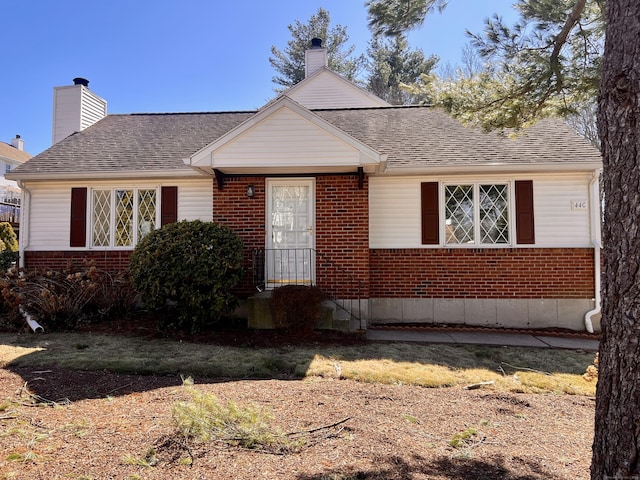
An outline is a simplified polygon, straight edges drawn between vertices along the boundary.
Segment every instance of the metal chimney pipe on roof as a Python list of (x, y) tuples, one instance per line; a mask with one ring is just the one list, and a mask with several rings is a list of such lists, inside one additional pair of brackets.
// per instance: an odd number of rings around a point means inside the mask
[(312, 38), (311, 43), (311, 48), (314, 49), (318, 49), (322, 48), (322, 39), (318, 38)]
[(74, 85), (81, 85), (87, 87), (88, 87), (89, 81), (86, 79), (81, 77), (77, 77), (73, 79)]

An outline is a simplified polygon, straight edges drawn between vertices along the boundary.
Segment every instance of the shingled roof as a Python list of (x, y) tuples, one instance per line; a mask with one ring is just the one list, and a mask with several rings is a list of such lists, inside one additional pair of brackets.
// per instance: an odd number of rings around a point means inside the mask
[(395, 107), (370, 109), (314, 111), (321, 117), (381, 153), (388, 154), (388, 169), (406, 167), (475, 166), (496, 164), (590, 163), (601, 163), (601, 158), (598, 151), (560, 119), (546, 119), (525, 130), (521, 134), (511, 137), (495, 132), (484, 132), (478, 129), (466, 127), (441, 109), (430, 107)]
[(29, 153), (23, 150), (20, 150), (9, 144), (0, 141), (0, 158), (16, 161), (21, 163), (26, 161), (32, 157)]
[[(516, 138), (506, 138), (496, 133), (486, 133), (465, 127), (442, 111), (431, 107), (378, 107), (372, 108), (313, 110), (315, 114), (382, 154), (387, 154), (388, 170), (405, 167), (426, 169), (441, 166), (476, 166), (494, 164), (527, 164), (590, 163), (599, 164), (600, 156), (598, 151), (560, 120), (543, 120)], [(257, 112), (245, 112), (141, 114), (110, 115), (83, 131), (66, 138), (14, 170), (12, 177), (19, 178), (46, 174), (53, 178), (81, 173), (108, 176), (114, 174), (172, 172), (177, 175), (192, 174), (193, 170), (184, 164), (184, 160), (250, 118)]]

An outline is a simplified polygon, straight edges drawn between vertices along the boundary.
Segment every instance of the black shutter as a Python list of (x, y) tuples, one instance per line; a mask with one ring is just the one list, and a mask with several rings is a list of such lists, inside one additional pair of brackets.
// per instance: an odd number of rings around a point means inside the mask
[(435, 244), (439, 244), (439, 221), (438, 188), (438, 182), (423, 182), (421, 185), (421, 208), (422, 230), (422, 244), (428, 245)]
[(71, 208), (70, 231), (70, 247), (86, 247), (86, 233), (87, 211), (87, 188), (71, 188)]
[(518, 244), (535, 244), (534, 200), (533, 191), (533, 183), (531, 180), (515, 181), (516, 219), (516, 238)]
[(163, 186), (161, 189), (161, 226), (171, 223), (177, 222), (178, 198), (178, 188), (175, 186)]

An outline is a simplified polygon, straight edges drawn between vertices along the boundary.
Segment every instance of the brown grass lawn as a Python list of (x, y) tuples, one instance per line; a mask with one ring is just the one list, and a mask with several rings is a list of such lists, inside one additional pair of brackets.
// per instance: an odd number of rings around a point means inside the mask
[[(594, 414), (593, 383), (581, 378), (594, 354), (582, 352), (433, 345), (371, 344), (364, 342), (285, 344), (235, 346), (84, 333), (34, 336), (0, 335), (0, 478), (29, 479), (341, 479), (588, 479)], [(192, 399), (189, 389), (181, 384), (188, 375), (195, 380), (194, 390), (250, 416), (249, 432), (257, 438), (258, 427), (277, 434), (278, 442), (263, 441), (246, 448), (239, 445), (239, 426), (205, 442), (181, 434), (173, 414), (178, 404)], [(468, 384), (493, 381), (476, 389), (464, 389)], [(214, 425), (215, 416), (207, 417), (207, 425)]]

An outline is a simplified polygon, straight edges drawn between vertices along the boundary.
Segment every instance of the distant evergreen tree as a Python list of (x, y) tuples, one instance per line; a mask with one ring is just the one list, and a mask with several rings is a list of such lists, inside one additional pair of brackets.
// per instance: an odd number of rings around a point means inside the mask
[(394, 105), (400, 105), (417, 103), (421, 97), (411, 93), (402, 88), (403, 84), (415, 83), (420, 81), (421, 75), (429, 74), (439, 60), (437, 56), (432, 55), (427, 58), (421, 49), (410, 50), (405, 36), (399, 35), (393, 38), (383, 38), (375, 35), (370, 42), (367, 50), (368, 56), (368, 76), (366, 88), (377, 96)]
[(283, 51), (274, 46), (270, 47), (272, 55), (268, 60), (277, 73), (272, 80), (276, 85), (275, 90), (279, 92), (296, 84), (305, 78), (305, 51), (310, 48), (312, 38), (318, 38), (323, 40), (323, 48), (327, 49), (328, 67), (348, 80), (357, 82), (357, 77), (366, 64), (364, 55), (354, 56), (355, 45), (347, 46), (349, 38), (346, 27), (339, 25), (330, 28), (330, 13), (320, 7), (316, 13), (305, 23), (297, 21), (287, 27), (291, 33), (291, 38)]

